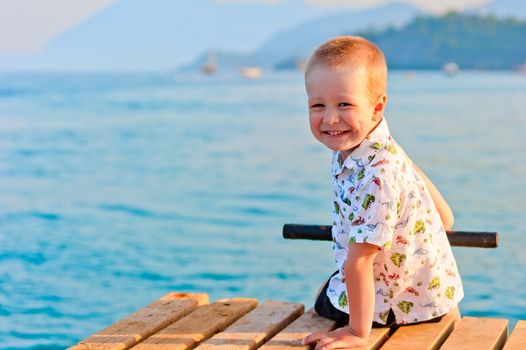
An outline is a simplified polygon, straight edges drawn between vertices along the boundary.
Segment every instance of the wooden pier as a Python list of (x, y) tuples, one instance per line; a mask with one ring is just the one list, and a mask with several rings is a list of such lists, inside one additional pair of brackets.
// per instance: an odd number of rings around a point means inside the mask
[[(334, 329), (334, 321), (320, 317), (311, 310), (305, 312), (303, 304), (279, 301), (267, 301), (259, 304), (256, 299), (244, 298), (224, 299), (209, 303), (207, 294), (191, 293), (169, 293), (158, 300), (69, 348), (73, 350), (121, 350), (125, 349), (142, 350), (252, 350), (309, 350), (300, 341), (313, 331)], [(463, 317), (456, 325), (451, 315), (445, 315), (440, 322), (403, 326), (392, 332), (387, 328), (373, 328), (368, 345), (361, 350), (386, 349), (420, 350), (437, 349), (473, 349), (480, 350), (491, 349), (522, 350), (526, 349), (526, 321), (519, 321), (510, 336), (508, 336), (508, 321), (504, 319), (472, 317)]]

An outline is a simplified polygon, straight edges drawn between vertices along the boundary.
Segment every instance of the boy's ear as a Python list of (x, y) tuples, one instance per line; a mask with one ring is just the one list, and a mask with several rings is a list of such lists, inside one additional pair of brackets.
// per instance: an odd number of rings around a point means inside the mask
[(387, 99), (387, 96), (385, 95), (381, 95), (383, 96), (379, 97), (374, 107), (373, 116), (373, 120), (375, 121), (379, 121), (382, 117), (384, 112)]

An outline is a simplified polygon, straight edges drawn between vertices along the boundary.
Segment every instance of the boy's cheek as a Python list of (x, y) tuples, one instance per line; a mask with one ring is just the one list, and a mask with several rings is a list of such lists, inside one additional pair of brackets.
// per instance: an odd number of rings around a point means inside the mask
[(311, 128), (314, 127), (319, 127), (320, 123), (321, 123), (322, 117), (319, 113), (313, 112), (309, 112), (309, 122), (311, 126)]
[(319, 139), (321, 132), (320, 134), (319, 127), (319, 123), (316, 123), (316, 121), (311, 119), (310, 118), (309, 125), (310, 123), (310, 128), (312, 135), (318, 139)]

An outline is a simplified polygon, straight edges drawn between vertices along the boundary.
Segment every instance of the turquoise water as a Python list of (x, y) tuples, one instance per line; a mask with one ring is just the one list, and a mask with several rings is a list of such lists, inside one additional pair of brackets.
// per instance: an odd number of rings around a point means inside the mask
[[(59, 349), (67, 347), (170, 291), (207, 292), (212, 299), (241, 296), (302, 302), (310, 308), (315, 291), (334, 268), (329, 242), (285, 241), (280, 237), (283, 223), (329, 224), (331, 219), (329, 152), (313, 140), (308, 129), (303, 81), (300, 75), (272, 75), (253, 82), (230, 77), (206, 78), (147, 74), (109, 75), (0, 74), (0, 348), (5, 349)], [(517, 319), (526, 319), (526, 233), (526, 155), (526, 76), (503, 73), (463, 73), (451, 79), (437, 72), (418, 72), (414, 77), (395, 71), (390, 77), (387, 116), (393, 134), (417, 164), (426, 171), (442, 191), (456, 214), (455, 229), (500, 231), (502, 245), (496, 250), (454, 248), (467, 293), (461, 305), (463, 314), (509, 318), (512, 326)]]

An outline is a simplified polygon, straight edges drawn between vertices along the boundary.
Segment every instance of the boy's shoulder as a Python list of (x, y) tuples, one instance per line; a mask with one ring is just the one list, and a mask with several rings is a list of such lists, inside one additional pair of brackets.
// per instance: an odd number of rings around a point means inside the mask
[(411, 161), (402, 148), (391, 136), (389, 139), (384, 142), (378, 142), (368, 143), (357, 152), (351, 153), (344, 163), (348, 168), (354, 171), (365, 171), (366, 174), (373, 174), (377, 176), (385, 176), (394, 171), (400, 171), (400, 168), (405, 169), (412, 163)]
[(391, 136), (385, 143), (373, 145), (378, 148), (368, 156), (368, 162), (364, 164), (364, 167), (368, 169), (372, 173), (379, 173), (381, 174), (387, 171), (394, 171), (401, 167), (407, 166), (411, 161), (402, 148)]
[(349, 170), (343, 176), (337, 177), (341, 181), (340, 185), (344, 190), (346, 188), (369, 192), (381, 192), (384, 197), (397, 196), (403, 191), (411, 187), (411, 183), (415, 182), (414, 171), (411, 161), (406, 155), (402, 148), (391, 138), (388, 143), (378, 144), (374, 145), (375, 149), (365, 158), (357, 158), (351, 153), (346, 161)]
[(393, 160), (397, 158), (407, 158), (404, 151), (391, 135), (386, 119), (383, 117), (379, 124), (362, 141), (350, 154), (351, 159), (360, 167), (370, 167), (374, 168), (383, 165), (391, 164), (390, 160)]

